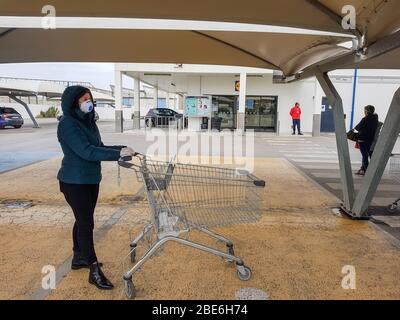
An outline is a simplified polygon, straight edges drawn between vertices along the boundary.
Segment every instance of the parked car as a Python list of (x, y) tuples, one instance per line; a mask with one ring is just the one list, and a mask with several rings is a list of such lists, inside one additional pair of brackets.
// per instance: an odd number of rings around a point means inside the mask
[(145, 123), (147, 127), (168, 126), (170, 121), (183, 118), (183, 115), (171, 109), (165, 108), (151, 108), (146, 115), (145, 119)]
[(0, 107), (0, 128), (4, 128), (8, 126), (10, 126), (16, 128), (21, 128), (24, 123), (24, 121), (22, 117), (15, 109), (7, 107)]
[[(98, 121), (99, 120), (99, 116), (97, 112), (95, 110), (95, 121)], [(60, 121), (63, 115), (61, 114), (57, 116), (57, 120)]]

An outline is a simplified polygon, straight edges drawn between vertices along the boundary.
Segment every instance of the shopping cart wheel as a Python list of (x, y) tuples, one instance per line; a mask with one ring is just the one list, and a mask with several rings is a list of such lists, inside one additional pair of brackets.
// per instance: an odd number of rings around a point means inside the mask
[(398, 204), (396, 203), (394, 203), (390, 205), (387, 208), (387, 209), (389, 213), (394, 213), (392, 214), (396, 213), (397, 209), (398, 211)]
[(124, 280), (124, 283), (125, 293), (128, 299), (134, 299), (136, 296), (136, 290), (134, 286), (133, 282), (130, 278), (130, 280)]
[(136, 246), (132, 246), (131, 244), (130, 249), (130, 259), (132, 263), (135, 263), (136, 261)]
[(237, 265), (237, 274), (240, 280), (245, 281), (247, 281), (251, 279), (252, 273), (250, 268), (244, 265)]

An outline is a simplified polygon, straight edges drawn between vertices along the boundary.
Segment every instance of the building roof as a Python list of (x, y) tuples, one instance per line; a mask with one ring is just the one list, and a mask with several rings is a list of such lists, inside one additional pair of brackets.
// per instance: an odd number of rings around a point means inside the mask
[[(39, 80), (8, 78), (0, 78), (0, 96), (8, 95), (10, 94), (20, 96), (33, 96), (38, 95), (45, 96), (49, 98), (60, 98), (65, 90), (66, 86), (55, 82)], [(114, 97), (94, 90), (90, 88), (92, 92), (94, 99), (100, 101), (115, 101)]]

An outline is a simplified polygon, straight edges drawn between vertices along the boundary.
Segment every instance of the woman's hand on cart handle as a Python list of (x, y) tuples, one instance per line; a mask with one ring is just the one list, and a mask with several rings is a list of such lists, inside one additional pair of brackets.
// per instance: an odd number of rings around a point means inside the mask
[(118, 161), (118, 165), (122, 167), (127, 168), (129, 169), (134, 167), (135, 166), (131, 161), (133, 157), (130, 155), (128, 156), (121, 156), (119, 160)]
[[(144, 158), (146, 156), (142, 154), (133, 150), (133, 149), (129, 147), (125, 147), (121, 149), (121, 157), (125, 156), (129, 156), (128, 155), (132, 157)], [(130, 159), (127, 161), (131, 160), (133, 159)]]
[(117, 161), (122, 162), (120, 161), (124, 162), (127, 162), (132, 160), (132, 156), (122, 156), (124, 157), (119, 157), (121, 158)]
[(133, 150), (133, 149), (129, 147), (126, 147), (121, 149), (120, 156), (121, 158), (126, 157), (132, 157), (130, 158), (137, 156), (138, 153)]

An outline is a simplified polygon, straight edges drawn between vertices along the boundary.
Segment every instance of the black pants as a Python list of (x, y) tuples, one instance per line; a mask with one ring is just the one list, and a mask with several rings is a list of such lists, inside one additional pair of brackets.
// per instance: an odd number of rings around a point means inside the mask
[(60, 190), (64, 195), (65, 199), (72, 209), (76, 220), (73, 227), (73, 249), (75, 258), (79, 257), (84, 260), (89, 264), (91, 264), (97, 261), (94, 245), (93, 235), (94, 223), (94, 213), (98, 197), (99, 189), (99, 184), (69, 184), (60, 181)]
[(362, 165), (361, 169), (365, 171), (367, 171), (369, 164), (369, 158), (371, 155), (370, 151), (372, 143), (370, 142), (359, 142), (360, 147), (360, 151), (362, 155)]
[(293, 133), (297, 132), (296, 131), (296, 129), (297, 127), (297, 131), (300, 135), (301, 131), (301, 121), (298, 119), (293, 119)]

